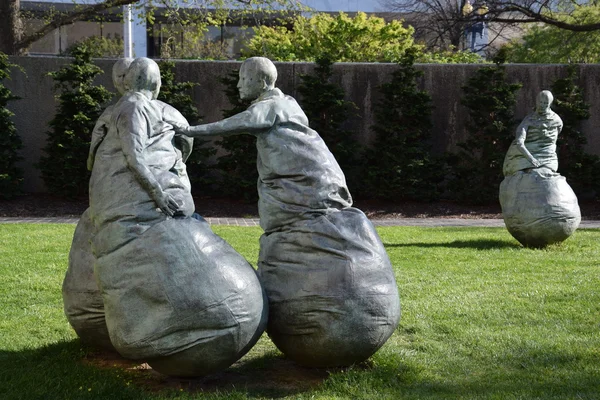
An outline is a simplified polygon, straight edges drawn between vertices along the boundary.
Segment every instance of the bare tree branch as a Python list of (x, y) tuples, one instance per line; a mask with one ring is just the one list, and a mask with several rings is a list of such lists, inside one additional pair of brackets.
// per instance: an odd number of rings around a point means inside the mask
[(22, 38), (22, 39), (17, 45), (18, 49), (25, 50), (36, 41), (53, 31), (53, 30), (93, 15), (112, 8), (135, 3), (140, 0), (107, 0), (107, 1), (84, 7), (64, 15), (59, 15), (43, 26), (37, 31)]
[(461, 47), (456, 45), (462, 42), (466, 31), (473, 24), (484, 21), (488, 24), (489, 43), (495, 42), (496, 38), (492, 36), (491, 22), (495, 26), (494, 33), (499, 35), (502, 30), (502, 25), (515, 26), (522, 24), (541, 23), (554, 26), (560, 29), (576, 32), (588, 32), (600, 30), (600, 22), (578, 21), (573, 18), (567, 18), (577, 7), (589, 5), (588, 0), (469, 0), (475, 10), (468, 15), (463, 15), (463, 6), (467, 0), (379, 0), (383, 8), (396, 13), (414, 27), (416, 39), (426, 42), (429, 48), (447, 48), (448, 43), (452, 44), (456, 49)]
[[(552, 17), (547, 14), (533, 11), (529, 8), (513, 3), (507, 3), (491, 11), (487, 14), (488, 20), (497, 22), (524, 23), (532, 23), (539, 22), (554, 26), (561, 29), (577, 32), (588, 32), (600, 30), (600, 23), (581, 24), (571, 23)], [(505, 14), (513, 12), (524, 16), (528, 18), (523, 18), (518, 16), (512, 17), (506, 17)]]

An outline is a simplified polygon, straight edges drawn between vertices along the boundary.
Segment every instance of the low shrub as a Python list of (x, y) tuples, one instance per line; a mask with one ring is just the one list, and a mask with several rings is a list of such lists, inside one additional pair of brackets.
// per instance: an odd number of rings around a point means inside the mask
[(100, 85), (93, 85), (94, 78), (103, 72), (101, 68), (92, 63), (93, 52), (85, 45), (79, 45), (72, 49), (71, 54), (74, 60), (57, 71), (48, 74), (54, 79), (58, 102), (57, 112), (55, 116), (50, 122), (50, 130), (47, 135), (47, 143), (44, 149), (45, 155), (42, 156), (38, 165), (41, 171), (42, 177), (48, 189), (51, 193), (67, 197), (76, 197), (86, 195), (88, 191), (89, 174), (86, 165), (92, 131), (107, 102), (111, 99), (112, 95), (107, 89)]
[(10, 198), (20, 193), (23, 180), (22, 172), (16, 163), (22, 159), (18, 151), (22, 148), (22, 141), (18, 134), (15, 124), (11, 118), (15, 115), (7, 108), (8, 102), (19, 99), (9, 89), (2, 84), (3, 80), (10, 77), (10, 69), (16, 66), (9, 62), (8, 56), (0, 52), (0, 197), (5, 198)]

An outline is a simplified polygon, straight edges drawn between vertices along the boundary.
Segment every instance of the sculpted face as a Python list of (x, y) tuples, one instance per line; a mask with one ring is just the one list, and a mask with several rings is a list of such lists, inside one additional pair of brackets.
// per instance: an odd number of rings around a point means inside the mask
[(549, 91), (545, 90), (541, 92), (540, 93), (537, 98), (537, 104), (536, 111), (541, 114), (548, 112), (552, 103), (553, 99), (552, 93)]
[(241, 100), (253, 100), (257, 98), (261, 95), (265, 88), (265, 84), (264, 80), (259, 78), (259, 74), (257, 72), (255, 68), (251, 68), (251, 65), (244, 63), (240, 69), (239, 74), (239, 80), (237, 86)]

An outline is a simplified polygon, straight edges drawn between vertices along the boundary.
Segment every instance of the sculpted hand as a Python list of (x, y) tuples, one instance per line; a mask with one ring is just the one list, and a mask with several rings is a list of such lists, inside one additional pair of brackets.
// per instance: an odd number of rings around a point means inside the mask
[(167, 215), (172, 217), (174, 214), (180, 210), (180, 206), (174, 198), (174, 197), (167, 193), (161, 190), (160, 192), (154, 193), (153, 197), (156, 203), (163, 213)]
[(541, 166), (541, 164), (538, 160), (534, 158), (531, 162), (532, 163), (535, 168), (536, 166), (536, 168)]
[(172, 123), (171, 123), (176, 134), (183, 134), (187, 133), (188, 129), (188, 125), (184, 125), (179, 123), (174, 122)]

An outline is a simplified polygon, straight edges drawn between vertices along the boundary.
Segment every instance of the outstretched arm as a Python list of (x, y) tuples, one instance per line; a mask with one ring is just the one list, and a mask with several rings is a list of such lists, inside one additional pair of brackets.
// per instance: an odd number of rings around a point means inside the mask
[(217, 122), (195, 126), (183, 127), (177, 130), (181, 133), (188, 136), (193, 137), (217, 135), (226, 136), (244, 133), (257, 133), (273, 126), (276, 121), (276, 115), (272, 107), (267, 104), (258, 103), (252, 106), (247, 110), (230, 117)]
[(178, 211), (180, 207), (173, 197), (162, 189), (152, 173), (143, 162), (143, 152), (148, 135), (148, 120), (139, 106), (133, 108), (130, 113), (128, 112), (124, 115), (119, 116), (117, 123), (118, 131), (122, 147), (128, 166), (138, 181), (156, 203), (159, 208), (167, 215), (172, 216)]
[(518, 126), (516, 134), (516, 140), (515, 138), (517, 148), (530, 163), (535, 167), (539, 167), (541, 165), (539, 161), (532, 155), (525, 145), (525, 143), (527, 132), (528, 125), (527, 118)]

